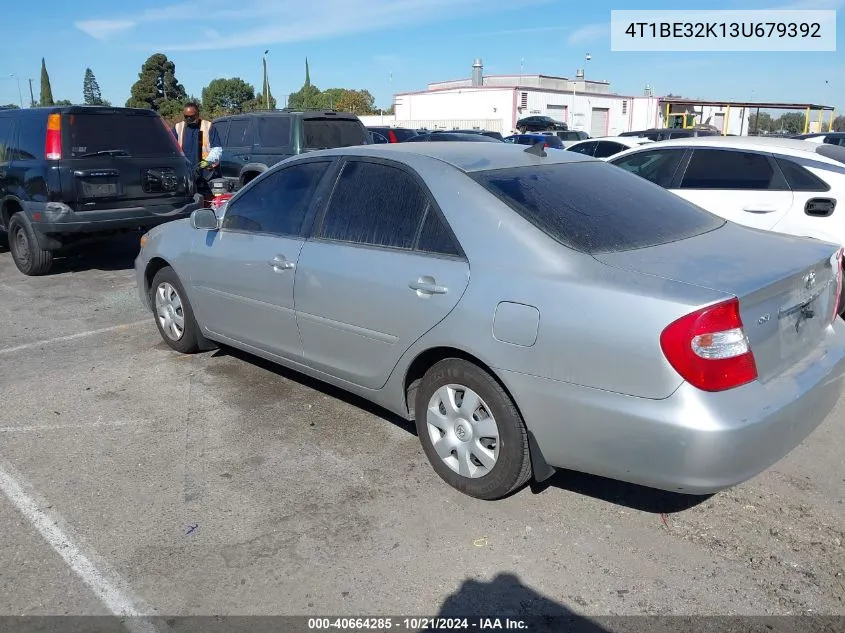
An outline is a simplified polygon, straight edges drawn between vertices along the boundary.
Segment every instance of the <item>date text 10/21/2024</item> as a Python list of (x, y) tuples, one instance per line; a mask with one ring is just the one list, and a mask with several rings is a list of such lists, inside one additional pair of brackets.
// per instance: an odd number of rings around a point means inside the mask
[(350, 618), (308, 618), (308, 629), (316, 631), (323, 630), (333, 630), (350, 631), (357, 630), (377, 632), (384, 631), (432, 631), (465, 630), (492, 631), (497, 630), (516, 630), (529, 631), (529, 626), (525, 621), (520, 619), (489, 617), (465, 618), (419, 617), (400, 617), (396, 618), (386, 617), (354, 617)]

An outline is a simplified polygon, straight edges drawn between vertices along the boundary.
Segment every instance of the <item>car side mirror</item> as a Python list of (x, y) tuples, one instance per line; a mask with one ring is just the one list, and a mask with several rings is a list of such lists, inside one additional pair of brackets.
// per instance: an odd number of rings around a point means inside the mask
[(214, 210), (207, 208), (201, 208), (193, 211), (190, 217), (191, 225), (194, 229), (201, 230), (217, 230), (219, 227), (219, 222), (216, 214)]

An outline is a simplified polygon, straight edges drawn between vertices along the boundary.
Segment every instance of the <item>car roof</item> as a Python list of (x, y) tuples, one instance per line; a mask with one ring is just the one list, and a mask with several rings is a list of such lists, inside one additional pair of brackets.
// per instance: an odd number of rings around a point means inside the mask
[(624, 137), (616, 136), (604, 136), (600, 137), (591, 137), (580, 141), (577, 143), (585, 143), (593, 141), (607, 141), (622, 144), (633, 144), (635, 146), (645, 142), (652, 143), (653, 141), (644, 137), (636, 136), (628, 136)]
[(448, 164), (467, 173), (478, 171), (542, 165), (547, 164), (591, 161), (600, 162), (595, 159), (573, 152), (548, 152), (544, 158), (526, 152), (527, 147), (503, 143), (433, 142), (431, 143), (410, 143), (367, 145), (328, 149), (309, 153), (302, 156), (331, 155), (365, 156), (395, 160), (409, 164), (420, 157), (434, 159)]
[(815, 153), (814, 149), (803, 140), (784, 137), (750, 136), (735, 136), (731, 137), (714, 135), (710, 136), (701, 136), (662, 140), (657, 142), (662, 146), (699, 146), (722, 147), (736, 149), (752, 149), (760, 151), (773, 151), (775, 148), (792, 152), (800, 152)]

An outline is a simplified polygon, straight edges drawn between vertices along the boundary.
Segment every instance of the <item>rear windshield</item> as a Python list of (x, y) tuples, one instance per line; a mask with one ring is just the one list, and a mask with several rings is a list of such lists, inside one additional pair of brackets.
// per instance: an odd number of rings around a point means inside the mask
[(70, 157), (75, 157), (113, 150), (123, 151), (130, 156), (138, 157), (149, 156), (175, 156), (179, 154), (173, 136), (158, 116), (123, 113), (76, 113), (64, 115), (62, 124), (65, 154)]
[(284, 147), (288, 145), (290, 141), (290, 118), (285, 116), (279, 117), (262, 117), (258, 119), (258, 132), (260, 144), (264, 147)]
[(725, 221), (646, 180), (607, 163), (590, 161), (481, 171), (469, 174), (472, 178), (535, 226), (566, 246), (589, 254), (622, 251), (654, 246), (695, 236), (722, 226)]
[(837, 145), (826, 144), (822, 144), (815, 149), (816, 153), (839, 162), (845, 164), (845, 148)]
[(359, 121), (348, 119), (304, 119), (304, 131), (303, 148), (310, 150), (353, 146), (367, 143), (366, 129)]

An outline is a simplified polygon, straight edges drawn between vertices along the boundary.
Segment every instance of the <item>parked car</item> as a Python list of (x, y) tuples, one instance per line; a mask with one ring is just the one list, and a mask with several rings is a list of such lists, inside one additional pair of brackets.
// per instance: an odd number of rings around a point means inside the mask
[(589, 139), (590, 135), (586, 132), (573, 130), (562, 131), (558, 130), (559, 131), (543, 131), (542, 134), (553, 134), (562, 140), (567, 147), (571, 144)]
[(503, 137), (501, 133), (494, 131), (470, 129), (457, 129), (453, 130), (436, 130), (432, 132), (433, 134), (444, 133), (473, 134), (478, 134), (502, 141)]
[(566, 147), (567, 151), (571, 151), (598, 158), (606, 158), (625, 150), (654, 142), (648, 139), (639, 137), (599, 137), (575, 143)]
[(662, 142), (625, 151), (611, 157), (609, 162), (664, 187), (681, 197), (715, 214), (737, 223), (769, 231), (813, 238), (845, 245), (845, 226), (834, 212), (839, 201), (845, 200), (845, 148), (827, 144), (816, 144), (794, 139), (763, 137), (730, 137), (712, 136)]
[(522, 133), (543, 131), (547, 130), (551, 131), (560, 130), (564, 131), (568, 130), (568, 124), (554, 119), (548, 116), (542, 116), (538, 115), (523, 118), (517, 121), (516, 125), (516, 129)]
[(555, 135), (546, 135), (538, 133), (534, 134), (525, 134), (513, 135), (505, 138), (504, 142), (513, 144), (526, 145), (535, 145), (538, 143), (544, 143), (544, 148), (564, 149), (564, 145), (560, 138)]
[(67, 246), (153, 226), (177, 218), (185, 218), (202, 204), (202, 196), (196, 193), (194, 176), (189, 163), (162, 119), (152, 110), (107, 107), (73, 106), (3, 110), (0, 115), (0, 232), (6, 232), (14, 264), (24, 275), (42, 275), (50, 272), (55, 252)]
[(452, 141), (475, 142), (487, 142), (498, 143), (503, 142), (489, 136), (478, 134), (472, 134), (449, 132), (432, 132), (418, 135), (410, 138), (404, 142), (441, 142)]
[(222, 176), (236, 183), (236, 188), (239, 188), (273, 165), (291, 156), (320, 149), (360, 145), (369, 143), (367, 129), (355, 114), (323, 110), (286, 110), (262, 111), (222, 117), (214, 120), (212, 127), (218, 134), (223, 147), (223, 154), (220, 165)]
[[(416, 424), (423, 450), (440, 477), (463, 493), (488, 500), (507, 495), (533, 476), (540, 481), (559, 468), (579, 470), (668, 490), (705, 495), (750, 478), (783, 457), (820, 423), (840, 398), (845, 372), (845, 323), (835, 318), (842, 278), (841, 249), (822, 242), (757, 231), (724, 220), (624, 170), (573, 152), (543, 152), (502, 143), (483, 148), (470, 143), (425, 143), (339, 148), (296, 157), (259, 176), (234, 196), (219, 219), (209, 208), (147, 233), (136, 263), (137, 288), (167, 345), (186, 354), (225, 343), (355, 393)], [(324, 423), (340, 438), (345, 427), (331, 418)], [(812, 278), (812, 291), (798, 292)]]
[(845, 132), (829, 132), (825, 133), (813, 133), (796, 135), (791, 138), (805, 140), (809, 142), (837, 145), (845, 147)]
[(709, 129), (681, 128), (653, 128), (645, 130), (624, 132), (618, 135), (621, 137), (626, 137), (630, 136), (646, 138), (653, 141), (657, 141), (704, 136), (720, 136), (716, 131)]
[(368, 129), (385, 137), (389, 143), (397, 143), (407, 141), (408, 139), (421, 133), (422, 131), (408, 128), (383, 126), (369, 126)]
[(368, 134), (368, 142), (371, 144), (386, 144), (390, 142), (389, 139), (380, 133), (368, 129), (367, 136)]

